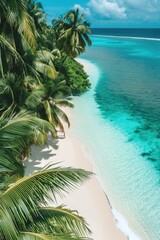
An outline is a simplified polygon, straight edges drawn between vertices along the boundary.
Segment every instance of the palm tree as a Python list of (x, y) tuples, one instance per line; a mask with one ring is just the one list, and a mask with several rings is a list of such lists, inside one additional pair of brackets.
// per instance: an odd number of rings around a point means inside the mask
[(27, 9), (27, 5), (26, 1), (23, 0), (15, 1), (0, 0), (0, 9), (1, 13), (0, 26), (0, 59), (1, 57), (0, 73), (2, 77), (8, 72), (12, 72), (13, 68), (15, 72), (19, 69), (21, 69), (21, 74), (25, 69), (24, 70), (25, 65), (24, 62), (21, 56), (21, 53), (23, 48), (22, 39), (26, 39), (25, 40), (28, 44), (34, 48), (36, 47), (35, 28), (34, 23), (31, 17), (28, 13)]
[(38, 48), (44, 50), (44, 49), (52, 51), (53, 49), (53, 29), (50, 27), (52, 26), (47, 25), (46, 20), (46, 13), (44, 12), (42, 4), (39, 2), (31, 1), (33, 0), (28, 0), (28, 11), (34, 22), (36, 29), (36, 36), (38, 44)]
[(42, 28), (46, 26), (46, 13), (44, 12), (42, 4), (40, 2), (36, 2), (32, 0), (28, 0), (27, 2), (28, 10), (29, 15), (31, 16), (34, 22), (36, 29), (36, 34), (39, 35), (39, 33), (43, 33), (44, 29)]
[[(20, 0), (16, 1), (8, 0), (0, 0), (0, 76), (2, 77), (0, 83), (0, 98), (2, 101), (0, 105), (0, 189), (1, 193), (0, 198), (0, 239), (6, 240), (33, 239), (55, 239), (59, 240), (74, 239), (74, 240), (83, 239), (84, 235), (90, 232), (84, 219), (74, 212), (61, 206), (53, 207), (48, 206), (48, 200), (53, 202), (55, 206), (57, 194), (61, 195), (87, 179), (92, 174), (81, 169), (61, 168), (48, 168), (25, 178), (24, 176), (24, 165), (23, 160), (29, 156), (31, 144), (42, 144), (46, 141), (48, 132), (51, 132), (54, 136), (58, 126), (63, 131), (63, 127), (60, 118), (64, 118), (69, 123), (68, 118), (59, 107), (59, 105), (73, 105), (63, 98), (65, 82), (55, 80), (57, 73), (54, 67), (54, 57), (53, 52), (47, 51), (46, 46), (42, 47), (37, 45), (37, 36), (40, 31), (44, 31), (42, 25), (45, 26), (45, 21), (42, 21), (44, 16), (42, 11), (40, 14), (41, 5), (36, 4), (31, 0)], [(50, 28), (47, 28), (50, 36)], [(37, 117), (42, 115), (44, 119)], [(47, 88), (47, 79), (49, 86)], [(49, 122), (45, 121), (46, 118)]]
[(0, 239), (8, 240), (17, 239), (42, 239), (46, 240), (57, 239), (55, 240), (73, 239), (77, 240), (86, 234), (91, 233), (84, 219), (73, 211), (65, 208), (63, 206), (53, 207), (48, 207), (48, 201), (55, 205), (57, 195), (66, 193), (69, 189), (73, 189), (78, 184), (87, 179), (91, 174), (91, 173), (81, 169), (63, 168), (55, 167), (57, 168), (48, 169), (23, 178), (17, 181), (0, 196), (0, 219), (1, 223), (0, 228)]
[(61, 78), (56, 78), (54, 81), (50, 79), (46, 80), (43, 85), (38, 83), (34, 79), (29, 76), (22, 81), (21, 77), (19, 78), (12, 74), (8, 74), (7, 76), (0, 81), (0, 111), (2, 112), (6, 110), (11, 106), (14, 108), (14, 112), (18, 113), (22, 110), (26, 110), (31, 112), (38, 117), (47, 121), (51, 124), (53, 128), (52, 132), (52, 136), (57, 139), (57, 130), (60, 130), (64, 135), (64, 129), (63, 125), (62, 120), (66, 122), (70, 126), (69, 120), (67, 116), (61, 107), (65, 106), (69, 107), (73, 107), (73, 104), (64, 97), (69, 93), (69, 89), (66, 85), (66, 81), (59, 79)]
[(0, 10), (1, 14), (0, 25), (0, 34), (6, 36), (10, 35), (10, 40), (14, 43), (11, 45), (14, 45), (15, 37), (15, 32), (19, 35), (23, 35), (24, 37), (28, 42), (30, 44), (34, 47), (36, 46), (35, 31), (35, 26), (32, 17), (29, 15), (27, 1), (23, 0), (14, 1), (10, 0), (0, 0)]
[(1, 181), (0, 185), (1, 189), (6, 189), (7, 185), (19, 178), (24, 176), (24, 170), (23, 161), (25, 157), (27, 157), (30, 151), (30, 146), (33, 144), (42, 144), (46, 141), (48, 132), (53, 132), (53, 127), (49, 123), (34, 116), (26, 112), (22, 111), (17, 114), (13, 114), (13, 109), (11, 106), (7, 111), (3, 112), (0, 118), (0, 163)]
[(74, 106), (66, 97), (67, 94), (70, 93), (70, 89), (66, 86), (66, 81), (61, 79), (62, 78), (57, 77), (54, 81), (49, 79), (42, 85), (36, 86), (30, 93), (30, 94), (26, 99), (24, 105), (25, 109), (26, 109), (34, 113), (39, 117), (47, 121), (51, 124), (55, 131), (54, 130), (53, 138), (57, 138), (57, 131), (59, 131), (60, 130), (64, 135), (65, 133), (63, 125), (63, 121), (67, 123), (68, 127), (70, 126), (70, 123), (68, 118), (66, 114), (62, 108), (60, 107), (70, 107), (72, 108)]
[(70, 124), (70, 123), (68, 118), (64, 111), (61, 107), (71, 107), (71, 109), (74, 105), (65, 98), (64, 97), (70, 90), (66, 85), (66, 84), (65, 80), (60, 80), (62, 79), (58, 78), (53, 81), (51, 80), (44, 83), (44, 96), (42, 100), (42, 104), (43, 110), (41, 111), (42, 113), (43, 119), (48, 120), (52, 126), (60, 130), (64, 135), (65, 133), (63, 125), (62, 120), (66, 122), (68, 125), (69, 128)]
[(1, 113), (5, 111), (11, 106), (11, 104), (14, 109), (14, 112), (17, 113), (21, 110), (24, 109), (24, 106), (26, 98), (29, 96), (30, 92), (25, 86), (24, 81), (22, 78), (23, 77), (18, 77), (17, 75), (11, 74), (8, 73), (5, 77), (1, 78), (0, 79), (0, 113), (3, 114)]
[(72, 10), (70, 11), (66, 14), (58, 19), (53, 21), (53, 26), (55, 33), (57, 37), (57, 48), (63, 53), (68, 54), (66, 55), (73, 58), (76, 57), (81, 53), (85, 51), (86, 45), (91, 45), (92, 42), (88, 36), (89, 33), (91, 33), (89, 26), (90, 26), (89, 22), (85, 21), (84, 22), (85, 15), (83, 14), (82, 13), (79, 17), (79, 9), (75, 9), (77, 10)]
[(0, 26), (0, 73), (1, 77), (4, 77), (8, 72), (15, 73), (22, 76), (31, 75), (39, 79), (44, 76), (54, 79), (57, 75), (53, 62), (54, 60), (54, 55), (50, 51), (39, 49), (36, 40), (43, 42), (44, 37), (41, 37), (41, 33), (43, 36), (46, 28), (48, 32), (48, 28), (45, 20), (45, 14), (40, 3), (35, 4), (34, 1), (30, 0), (26, 1), (22, 0), (16, 1), (4, 1), (0, 0), (0, 9), (1, 13)]

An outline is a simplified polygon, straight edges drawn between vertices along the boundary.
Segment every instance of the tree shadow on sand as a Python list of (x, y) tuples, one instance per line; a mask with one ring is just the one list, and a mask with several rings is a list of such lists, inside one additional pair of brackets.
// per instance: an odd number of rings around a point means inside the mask
[(40, 170), (47, 165), (56, 163), (54, 161), (54, 157), (56, 154), (57, 149), (58, 151), (58, 140), (53, 140), (50, 135), (49, 137), (45, 144), (42, 146), (33, 145), (31, 148), (31, 153), (29, 159), (27, 159), (24, 161), (25, 171), (25, 175), (28, 175), (32, 174), (32, 173)]

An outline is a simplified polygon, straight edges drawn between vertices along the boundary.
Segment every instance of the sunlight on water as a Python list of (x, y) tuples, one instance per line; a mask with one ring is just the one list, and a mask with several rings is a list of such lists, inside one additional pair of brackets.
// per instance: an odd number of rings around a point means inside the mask
[[(130, 235), (130, 239), (135, 239), (131, 235), (141, 236), (141, 240), (156, 240), (160, 239), (160, 230), (159, 226), (160, 220), (160, 166), (159, 161), (160, 139), (159, 112), (160, 100), (159, 93), (160, 85), (159, 60), (153, 59), (152, 57), (160, 45), (145, 44), (137, 41), (127, 44), (125, 38), (125, 43), (121, 44), (121, 48), (116, 46), (111, 48), (103, 42), (102, 46), (94, 44), (92, 48), (88, 50), (84, 57), (97, 64), (96, 65), (90, 64), (86, 70), (90, 72), (90, 77), (92, 84), (92, 89), (82, 96), (74, 98), (75, 105), (74, 114), (76, 121), (75, 132), (87, 146), (91, 149), (94, 161), (94, 166), (98, 176), (104, 189), (109, 196), (114, 209), (118, 210), (117, 218), (123, 215), (123, 226), (125, 221), (129, 225), (129, 229), (133, 229), (134, 233)], [(141, 54), (131, 57), (132, 47), (142, 48), (142, 44), (146, 54), (152, 52), (146, 58), (145, 54)], [(83, 109), (83, 117), (80, 110)], [(126, 224), (125, 232), (128, 229)], [(101, 42), (100, 38), (97, 42)], [(119, 225), (121, 226), (119, 218)]]

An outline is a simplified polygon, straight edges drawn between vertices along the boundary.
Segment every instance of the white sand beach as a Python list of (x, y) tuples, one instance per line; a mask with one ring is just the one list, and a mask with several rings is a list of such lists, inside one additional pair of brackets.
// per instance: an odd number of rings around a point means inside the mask
[[(113, 218), (111, 211), (110, 205), (102, 189), (101, 188), (96, 176), (94, 176), (76, 191), (72, 192), (65, 200), (69, 208), (78, 210), (79, 214), (85, 217), (86, 220), (89, 224), (91, 230), (92, 230), (93, 234), (92, 236), (94, 240), (116, 240), (127, 239), (121, 231), (121, 230), (116, 227), (116, 222)], [(90, 154), (82, 143), (73, 135), (71, 130), (66, 131), (66, 139), (59, 141), (59, 148), (55, 157), (58, 161), (63, 161), (62, 165), (83, 168), (87, 170), (92, 171), (92, 166), (90, 162), (89, 163)]]
[[(89, 226), (93, 233), (91, 236), (94, 240), (126, 240), (127, 238), (116, 225), (116, 221), (113, 217), (111, 212), (111, 208), (106, 196), (101, 187), (95, 175), (93, 175), (92, 178), (85, 183), (76, 190), (71, 192), (58, 202), (58, 204), (65, 204), (69, 208), (73, 210), (77, 210), (79, 214), (83, 216), (86, 220), (88, 222)], [(44, 148), (36, 146), (32, 147), (32, 152), (30, 160), (27, 165), (26, 174), (29, 174), (38, 169), (45, 166), (48, 163), (62, 162), (58, 165), (65, 166), (69, 166), (77, 168), (83, 168), (87, 170), (92, 171), (92, 166), (89, 160), (91, 156), (89, 152), (85, 147), (73, 134), (71, 129), (66, 129), (66, 138), (59, 140), (56, 147), (50, 139), (48, 142), (48, 146)]]
[[(83, 216), (86, 220), (92, 232), (93, 232), (91, 236), (94, 240), (126, 240), (127, 238), (121, 230), (117, 227), (117, 223), (112, 214), (110, 204), (95, 174), (89, 180), (82, 185), (77, 188), (77, 190), (71, 192), (62, 199), (59, 199), (58, 204), (65, 204), (65, 206), (73, 210), (77, 210), (79, 214)], [(28, 163), (26, 163), (26, 175), (27, 175), (45, 166), (46, 164), (59, 162), (59, 165), (65, 167), (67, 166), (77, 168), (82, 168), (93, 172), (92, 163), (92, 154), (88, 148), (77, 138), (73, 132), (72, 124), (75, 120), (72, 116), (72, 110), (64, 109), (70, 119), (71, 125), (69, 130), (65, 124), (66, 137), (58, 140), (59, 141), (55, 144), (52, 139), (48, 140), (47, 145), (42, 147), (36, 146), (33, 147), (31, 157)], [(88, 63), (84, 62), (81, 59), (81, 63), (85, 65)], [(87, 67), (90, 68), (89, 64)]]

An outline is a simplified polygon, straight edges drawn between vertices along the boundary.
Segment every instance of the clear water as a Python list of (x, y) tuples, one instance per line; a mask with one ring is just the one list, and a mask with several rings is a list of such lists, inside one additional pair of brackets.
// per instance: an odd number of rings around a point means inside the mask
[[(93, 37), (93, 46), (87, 50), (83, 57), (97, 65), (92, 65), (92, 69), (88, 69), (92, 83), (92, 89), (82, 96), (74, 99), (76, 107), (74, 110), (74, 115), (76, 119), (74, 128), (76, 133), (89, 148), (93, 156), (94, 165), (98, 176), (114, 208), (127, 219), (130, 228), (143, 240), (160, 240), (160, 150), (160, 98), (159, 94), (160, 84), (160, 42), (156, 41), (115, 38)], [(130, 234), (130, 239), (136, 240)]]

